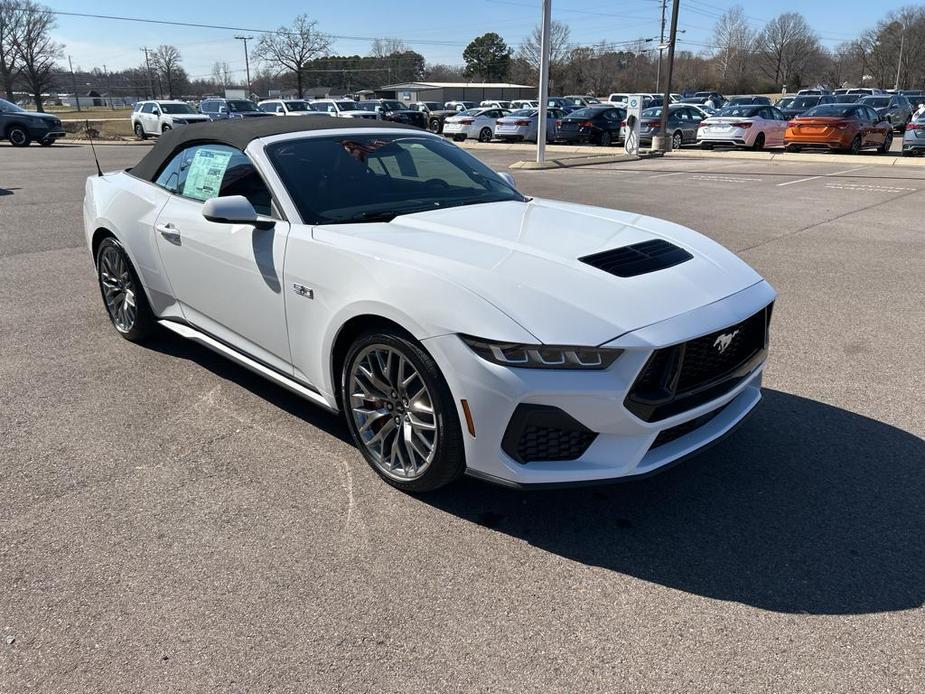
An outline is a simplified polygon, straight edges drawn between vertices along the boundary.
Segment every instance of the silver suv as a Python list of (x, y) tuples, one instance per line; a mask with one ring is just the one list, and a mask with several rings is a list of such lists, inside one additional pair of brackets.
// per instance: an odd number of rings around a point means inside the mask
[(159, 100), (155, 101), (143, 101), (136, 103), (131, 116), (132, 126), (135, 136), (142, 141), (152, 134), (156, 136), (168, 131), (176, 126), (197, 122), (207, 122), (209, 118), (197, 112), (185, 102), (177, 100)]

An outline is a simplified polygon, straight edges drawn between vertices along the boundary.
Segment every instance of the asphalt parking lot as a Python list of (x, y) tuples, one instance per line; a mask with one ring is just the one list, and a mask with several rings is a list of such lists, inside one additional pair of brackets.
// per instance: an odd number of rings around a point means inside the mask
[[(778, 289), (764, 402), (736, 435), (682, 466), (647, 480), (609, 487), (522, 493), (468, 480), (428, 497), (408, 497), (384, 485), (354, 450), (342, 422), (198, 346), (166, 336), (146, 348), (124, 342), (108, 324), (82, 237), (83, 180), (94, 171), (89, 147), (64, 144), (47, 149), (0, 146), (0, 591), (0, 692), (415, 691), (925, 692), (925, 304), (925, 169), (853, 165), (687, 157), (513, 173), (524, 193), (637, 211), (691, 226), (733, 249)], [(100, 146), (104, 170), (130, 166), (143, 155), (144, 145)], [(477, 150), (479, 156), (499, 170), (523, 155)]]

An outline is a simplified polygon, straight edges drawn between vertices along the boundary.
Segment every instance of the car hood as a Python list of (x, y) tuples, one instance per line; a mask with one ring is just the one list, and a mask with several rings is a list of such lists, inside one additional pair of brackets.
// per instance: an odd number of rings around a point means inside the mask
[(24, 115), (33, 118), (37, 118), (42, 120), (47, 121), (52, 124), (60, 125), (60, 120), (57, 116), (48, 113), (30, 112), (22, 112), (18, 115)]
[(209, 115), (201, 114), (194, 113), (192, 114), (164, 114), (167, 116), (175, 120), (199, 121), (206, 121), (210, 120)]
[[(723, 299), (761, 281), (761, 277), (734, 254), (699, 233), (669, 222), (627, 212), (535, 199), (527, 203), (509, 202), (474, 205), (400, 216), (388, 223), (317, 226), (314, 230), (315, 239), (379, 258), (420, 268), (465, 287), (500, 309), (544, 344), (600, 345), (631, 331)], [(674, 267), (630, 278), (620, 278), (580, 261), (579, 257), (653, 239), (665, 239), (689, 251), (694, 258)]]

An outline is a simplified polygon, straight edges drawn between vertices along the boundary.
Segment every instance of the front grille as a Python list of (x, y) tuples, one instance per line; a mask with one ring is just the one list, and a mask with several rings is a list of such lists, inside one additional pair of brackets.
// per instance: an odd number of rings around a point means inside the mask
[(520, 405), (513, 414), (502, 441), (502, 449), (515, 460), (522, 464), (541, 461), (560, 461), (575, 460), (581, 457), (597, 437), (597, 433), (590, 430), (562, 410), (555, 407), (536, 405)]
[(645, 421), (658, 421), (678, 414), (720, 397), (734, 388), (764, 359), (767, 347), (768, 328), (773, 303), (740, 323), (691, 341), (657, 350), (653, 353), (634, 383), (624, 402), (627, 409)]
[(693, 419), (660, 432), (650, 448), (650, 450), (665, 445), (682, 437), (704, 426), (718, 415), (724, 408), (721, 407), (713, 411), (700, 416)]
[(580, 261), (619, 277), (628, 278), (672, 267), (694, 258), (689, 252), (662, 239), (651, 240), (610, 250), (580, 258)]

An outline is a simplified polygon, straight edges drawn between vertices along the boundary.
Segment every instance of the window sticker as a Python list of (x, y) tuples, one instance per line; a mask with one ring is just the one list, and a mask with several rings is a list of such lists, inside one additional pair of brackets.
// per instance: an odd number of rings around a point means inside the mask
[(182, 194), (187, 197), (203, 201), (218, 196), (223, 178), (232, 155), (232, 152), (212, 150), (205, 148), (200, 148), (195, 153), (184, 182)]

